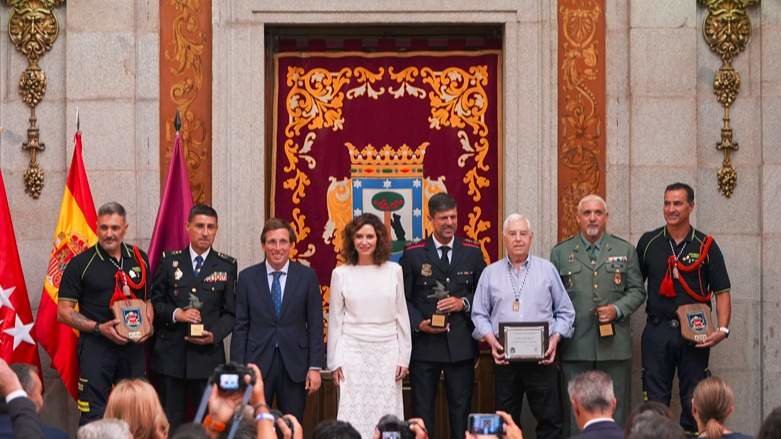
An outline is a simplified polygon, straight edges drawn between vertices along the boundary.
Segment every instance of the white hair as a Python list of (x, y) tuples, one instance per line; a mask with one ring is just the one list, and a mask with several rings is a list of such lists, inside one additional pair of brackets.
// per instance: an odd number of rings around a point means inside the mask
[(510, 223), (517, 221), (524, 221), (526, 224), (530, 232), (531, 230), (531, 225), (529, 219), (525, 216), (521, 214), (517, 213), (512, 213), (506, 217), (503, 223), (503, 231), (509, 228)]
[(127, 422), (120, 419), (108, 418), (104, 418), (82, 426), (77, 430), (77, 439), (125, 439), (132, 438)]
[(583, 197), (579, 202), (577, 206), (577, 213), (582, 212), (584, 204), (588, 202), (595, 201), (599, 202), (603, 207), (607, 214), (608, 208), (606, 201), (600, 196), (596, 194), (590, 194)]

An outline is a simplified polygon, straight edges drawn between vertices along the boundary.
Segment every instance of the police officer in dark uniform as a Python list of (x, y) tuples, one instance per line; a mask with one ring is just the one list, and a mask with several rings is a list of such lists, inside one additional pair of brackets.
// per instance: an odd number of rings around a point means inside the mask
[[(199, 204), (190, 209), (186, 226), (190, 244), (185, 249), (164, 253), (151, 290), (152, 301), (155, 308), (157, 329), (151, 365), (158, 376), (160, 398), (172, 430), (185, 422), (186, 406), (188, 401), (192, 404), (197, 403), (206, 385), (208, 378), (215, 368), (226, 361), (223, 339), (232, 331), (235, 313), (235, 287), (237, 276), (237, 266), (235, 258), (215, 251), (212, 247), (218, 228), (218, 213), (210, 206)], [(203, 325), (202, 334), (193, 336), (190, 332), (190, 324)]]
[(116, 329), (120, 319), (115, 319), (110, 305), (126, 284), (134, 295), (147, 302), (147, 319), (153, 322), (154, 310), (148, 300), (148, 262), (145, 254), (136, 247), (130, 247), (123, 242), (127, 228), (125, 208), (118, 203), (110, 201), (99, 208), (97, 224), (98, 243), (71, 259), (64, 271), (60, 286), (58, 304), (58, 320), (80, 331), (78, 350), (80, 373), (78, 385), (79, 394), (78, 407), (81, 412), (80, 426), (103, 416), (108, 395), (114, 383), (122, 379), (143, 377), (145, 373), (145, 355), (143, 343), (151, 332), (135, 342), (121, 335)]
[[(413, 413), (423, 419), (431, 437), (439, 437), (435, 431), (435, 398), (441, 374), (444, 372), (448, 403), (451, 437), (460, 439), (464, 435), (471, 402), (475, 359), (479, 350), (471, 335), (474, 328), (471, 321), (470, 310), (476, 286), (485, 264), (480, 246), (474, 242), (456, 237), (457, 221), (457, 206), (454, 198), (446, 193), (440, 193), (431, 197), (428, 203), (429, 220), (434, 228), (433, 235), (406, 248), (400, 262), (404, 275), (405, 291), (413, 334), (413, 345), (410, 369), (410, 381), (412, 389)], [(437, 311), (448, 314), (446, 328), (432, 327), (432, 316)], [(434, 293), (438, 280), (449, 293), (449, 297), (436, 300), (429, 297)]]
[[(646, 233), (640, 239), (637, 246), (638, 258), (643, 276), (647, 281), (647, 324), (641, 342), (643, 374), (643, 386), (645, 399), (670, 404), (674, 374), (677, 369), (682, 410), (680, 423), (687, 432), (697, 432), (697, 426), (691, 412), (691, 402), (694, 389), (699, 381), (709, 376), (708, 364), (710, 348), (728, 337), (731, 310), (730, 283), (723, 256), (718, 246), (713, 239), (690, 225), (689, 217), (694, 207), (694, 190), (688, 185), (680, 182), (666, 186), (663, 209), (666, 226)], [(711, 307), (711, 295), (715, 295), (718, 325), (715, 331), (697, 345), (682, 338), (680, 326), (689, 322), (680, 322), (675, 311), (679, 306), (695, 303), (705, 303)]]

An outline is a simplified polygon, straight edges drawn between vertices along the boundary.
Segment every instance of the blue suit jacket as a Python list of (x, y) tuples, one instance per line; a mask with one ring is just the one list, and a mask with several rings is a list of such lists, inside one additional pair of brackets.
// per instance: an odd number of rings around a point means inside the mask
[(622, 428), (617, 423), (610, 421), (600, 421), (602, 422), (597, 422), (590, 425), (582, 431), (579, 435), (573, 436), (573, 438), (582, 439), (624, 439), (624, 433)]
[(314, 270), (295, 262), (290, 261), (286, 280), (280, 317), (276, 317), (273, 306), (265, 261), (242, 270), (238, 277), (235, 324), (231, 344), (231, 360), (243, 364), (251, 362), (257, 364), (264, 376), (268, 375), (275, 347), (278, 346), (283, 363), (291, 380), (295, 382), (304, 382), (309, 368), (322, 368), (324, 360), (322, 303), (319, 284)]

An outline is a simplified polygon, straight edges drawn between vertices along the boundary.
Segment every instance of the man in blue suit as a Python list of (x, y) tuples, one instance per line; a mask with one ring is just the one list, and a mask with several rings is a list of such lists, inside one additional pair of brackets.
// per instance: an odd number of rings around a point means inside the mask
[(572, 438), (585, 439), (624, 439), (623, 427), (618, 425), (613, 418), (617, 403), (614, 393), (612, 380), (608, 374), (598, 370), (590, 370), (574, 377), (568, 384), (568, 391), (574, 416), (581, 433)]
[(256, 363), (262, 372), (266, 401), (270, 405), (275, 399), (280, 410), (302, 419), (306, 396), (317, 391), (321, 385), (320, 372), (324, 361), (322, 304), (318, 279), (313, 269), (289, 260), (290, 247), (295, 240), (295, 234), (288, 222), (273, 217), (265, 223), (261, 236), (262, 247), (266, 257), (265, 261), (242, 270), (238, 277), (235, 323), (231, 345), (231, 360), (240, 363)]

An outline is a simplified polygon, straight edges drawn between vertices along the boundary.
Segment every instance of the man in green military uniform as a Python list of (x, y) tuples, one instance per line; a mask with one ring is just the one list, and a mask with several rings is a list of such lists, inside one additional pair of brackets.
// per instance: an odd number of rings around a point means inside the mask
[[(615, 414), (615, 421), (623, 426), (629, 413), (631, 366), (631, 347), (630, 316), (645, 300), (646, 296), (635, 248), (624, 240), (606, 232), (608, 213), (606, 202), (598, 195), (587, 195), (578, 203), (577, 216), (580, 233), (556, 245), (551, 252), (551, 261), (558, 269), (576, 312), (574, 336), (563, 341), (560, 349), (565, 386), (570, 379), (587, 370), (602, 370), (613, 378), (618, 403)], [(577, 427), (571, 413), (565, 415), (565, 436), (572, 434)], [(565, 401), (566, 411), (571, 412), (569, 401)]]

